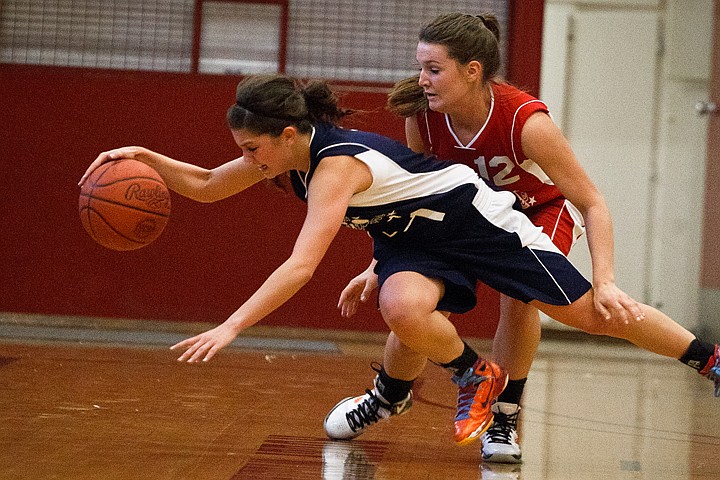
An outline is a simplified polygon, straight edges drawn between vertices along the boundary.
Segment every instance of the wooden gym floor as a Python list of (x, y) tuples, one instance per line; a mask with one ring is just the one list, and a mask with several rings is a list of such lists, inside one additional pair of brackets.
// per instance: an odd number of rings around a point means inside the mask
[[(326, 439), (321, 425), (326, 412), (342, 397), (361, 394), (375, 376), (368, 364), (381, 358), (383, 335), (255, 328), (210, 363), (201, 365), (178, 364), (168, 345), (208, 325), (188, 325), (0, 314), (0, 479), (150, 479), (154, 480), (339, 479), (720, 479), (720, 399), (713, 398), (710, 383), (677, 362), (648, 354), (633, 347), (611, 341), (589, 341), (587, 337), (543, 339), (527, 388), (520, 426), (525, 462), (517, 466), (481, 464), (479, 446), (456, 447), (451, 440), (455, 390), (444, 371), (431, 365), (415, 387), (415, 405), (408, 414), (377, 426), (353, 442), (334, 442)], [(485, 353), (489, 350), (489, 342), (478, 340), (469, 342)]]

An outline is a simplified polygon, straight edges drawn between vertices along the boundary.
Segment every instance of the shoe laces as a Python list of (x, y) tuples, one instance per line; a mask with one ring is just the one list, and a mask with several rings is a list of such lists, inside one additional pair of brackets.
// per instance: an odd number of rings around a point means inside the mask
[(471, 409), (474, 403), (475, 396), (479, 385), (488, 379), (489, 377), (477, 374), (474, 367), (466, 370), (462, 376), (453, 376), (451, 380), (459, 386), (458, 401), (456, 420), (468, 418)]
[(494, 412), (494, 422), (487, 431), (486, 434), (492, 443), (501, 443), (510, 445), (513, 441), (512, 436), (514, 431), (516, 431), (519, 412), (519, 410), (512, 414), (506, 414), (502, 412)]
[[(353, 432), (356, 432), (372, 424), (376, 423), (382, 418), (379, 413), (379, 409), (384, 406), (383, 404), (372, 390), (367, 389), (366, 392), (368, 398), (357, 404), (357, 406), (345, 414), (348, 424)], [(387, 406), (388, 411), (391, 406)]]

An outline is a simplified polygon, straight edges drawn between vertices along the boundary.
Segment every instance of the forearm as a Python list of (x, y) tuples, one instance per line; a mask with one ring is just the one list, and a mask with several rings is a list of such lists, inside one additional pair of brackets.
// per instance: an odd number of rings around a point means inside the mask
[(273, 272), (254, 294), (237, 310), (225, 321), (238, 333), (257, 323), (282, 305), (295, 295), (311, 278), (314, 270), (306, 265), (295, 263), (291, 257)]
[(194, 200), (203, 201), (203, 191), (206, 186), (211, 175), (211, 171), (207, 169), (188, 163), (176, 160), (156, 152), (141, 147), (134, 156), (135, 159), (144, 163), (152, 167), (160, 174), (167, 185), (171, 190), (181, 195), (185, 196)]
[(591, 207), (584, 214), (588, 246), (591, 258), (592, 268), (592, 281), (593, 285), (599, 285), (610, 282), (615, 283), (614, 270), (614, 241), (612, 220), (607, 205), (603, 204)]

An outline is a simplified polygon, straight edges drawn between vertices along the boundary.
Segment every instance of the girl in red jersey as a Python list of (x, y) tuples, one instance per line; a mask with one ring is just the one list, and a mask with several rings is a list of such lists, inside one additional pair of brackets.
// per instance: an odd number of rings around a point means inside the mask
[[(615, 285), (612, 222), (608, 208), (601, 194), (578, 162), (567, 141), (549, 115), (547, 106), (539, 100), (498, 78), (500, 64), (498, 23), (493, 15), (472, 16), (457, 13), (440, 16), (421, 30), (416, 56), (420, 67), (420, 75), (398, 82), (389, 96), (388, 108), (406, 119), (407, 143), (414, 150), (434, 154), (442, 159), (463, 163), (475, 169), (493, 188), (512, 192), (517, 196), (516, 206), (549, 236), (566, 256), (586, 225), (592, 264), (595, 309), (607, 320), (634, 321), (629, 313), (638, 303)], [(521, 462), (521, 449), (517, 442), (517, 419), (524, 385), (539, 343), (541, 330), (538, 310), (530, 305), (503, 295), (501, 299), (501, 315), (493, 346), (494, 359), (508, 370), (510, 382), (493, 407), (496, 422), (482, 437), (483, 459), (487, 461)], [(390, 403), (407, 399), (414, 379), (420, 375), (426, 363), (424, 358), (409, 349), (391, 333), (386, 346), (384, 363), (376, 382), (376, 389)], [(365, 272), (352, 280), (341, 295), (339, 306), (345, 316), (353, 315), (359, 303), (365, 300), (377, 283), (372, 264)], [(713, 346), (694, 339), (681, 361), (692, 365), (695, 357), (713, 356)], [(675, 336), (678, 346), (688, 341), (683, 337)], [(697, 369), (706, 374), (704, 361)]]

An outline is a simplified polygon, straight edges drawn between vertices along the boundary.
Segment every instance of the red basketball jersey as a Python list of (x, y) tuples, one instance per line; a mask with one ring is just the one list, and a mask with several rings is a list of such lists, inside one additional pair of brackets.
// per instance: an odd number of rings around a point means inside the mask
[(547, 106), (536, 98), (508, 84), (501, 84), (492, 83), (493, 96), (488, 118), (482, 127), (467, 145), (463, 145), (454, 132), (449, 118), (446, 114), (428, 110), (418, 113), (417, 118), (420, 133), (426, 150), (444, 160), (450, 160), (465, 164), (478, 171), (481, 177), (499, 189), (513, 192), (518, 198), (523, 210), (537, 207), (562, 196), (559, 190), (541, 168), (524, 154), (521, 144), (521, 134), (523, 126), (530, 115), (536, 112), (548, 112)]

